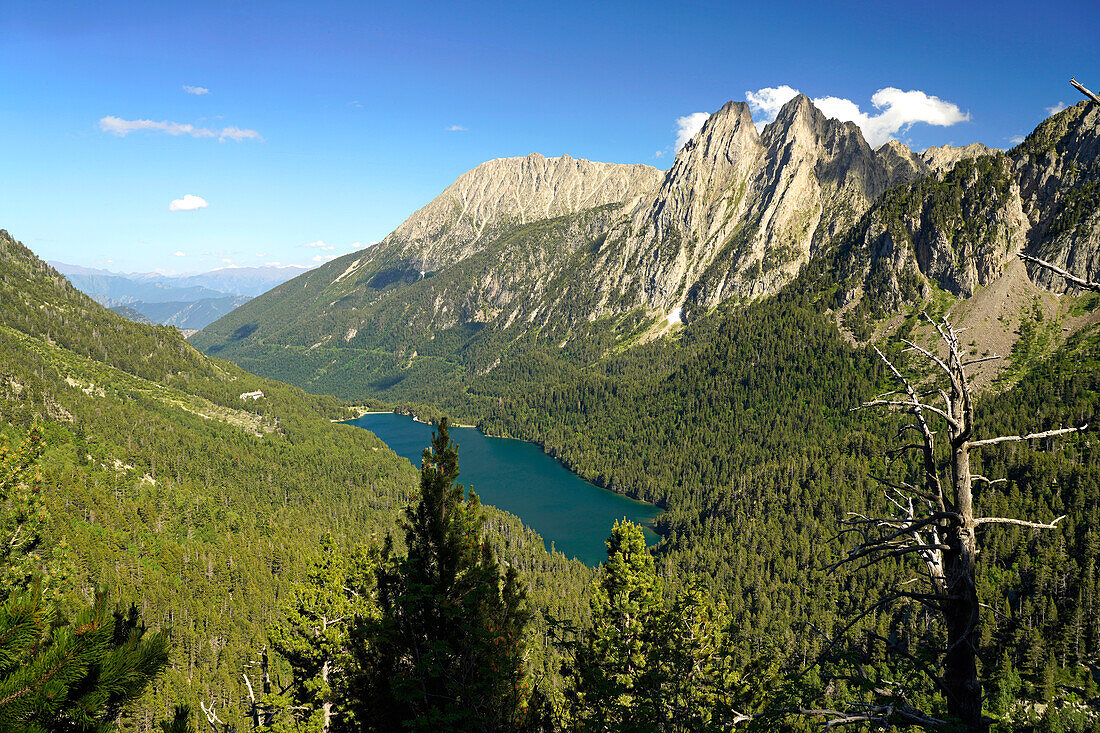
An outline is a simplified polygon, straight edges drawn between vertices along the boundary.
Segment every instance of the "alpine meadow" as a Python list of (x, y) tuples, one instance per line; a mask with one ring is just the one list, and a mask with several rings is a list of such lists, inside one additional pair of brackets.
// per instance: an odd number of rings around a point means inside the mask
[(126, 2), (55, 8), (19, 0), (0, 14), (1, 83), (0, 150), (9, 161), (0, 191), (0, 512), (0, 731), (35, 733), (653, 732), (871, 730), (1100, 732), (1100, 409), (1100, 101), (1092, 36), (1100, 14), (1086, 3), (1022, 4), (831, 10), (803, 2), (771, 7), (507, 7), (355, 3), (156, 7)]

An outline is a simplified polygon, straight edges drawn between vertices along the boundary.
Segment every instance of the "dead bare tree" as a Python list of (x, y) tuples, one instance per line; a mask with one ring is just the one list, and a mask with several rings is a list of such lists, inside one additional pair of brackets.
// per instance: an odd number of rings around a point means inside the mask
[(1095, 94), (1075, 80), (1075, 78), (1071, 78), (1070, 83), (1073, 86), (1085, 96), (1093, 102), (1100, 103), (1100, 98)]
[(227, 733), (231, 730), (228, 724), (219, 718), (216, 712), (214, 701), (210, 701), (209, 709), (204, 702), (200, 702), (200, 707), (205, 715), (211, 728), (214, 733)]
[(1017, 255), (1026, 262), (1033, 263), (1051, 271), (1062, 277), (1070, 283), (1084, 289), (1097, 292), (1100, 292), (1100, 283), (1086, 280), (1073, 275), (1059, 266), (1053, 264), (1033, 256), (1022, 253)]
[[(947, 351), (945, 358), (911, 341), (904, 341), (907, 349), (928, 361), (934, 371), (931, 384), (905, 376), (891, 360), (874, 348), (900, 387), (853, 409), (884, 408), (906, 412), (913, 417), (898, 433), (908, 442), (894, 451), (898, 456), (914, 450), (921, 460), (919, 476), (913, 484), (880, 478), (892, 516), (873, 516), (850, 513), (840, 534), (859, 536), (859, 542), (833, 568), (858, 562), (862, 568), (894, 558), (912, 558), (923, 568), (920, 576), (862, 613), (861, 617), (899, 600), (919, 603), (942, 619), (947, 634), (939, 670), (910, 657), (930, 677), (946, 699), (949, 715), (969, 731), (987, 731), (989, 721), (982, 716), (982, 693), (976, 665), (980, 618), (975, 579), (980, 531), (1001, 523), (1040, 529), (1053, 529), (1063, 516), (1047, 523), (1011, 518), (974, 516), (974, 484), (1004, 482), (971, 472), (971, 453), (987, 446), (1061, 436), (1085, 430), (1087, 426), (1053, 429), (1030, 434), (981, 438), (975, 437), (974, 406), (966, 368), (999, 356), (968, 358), (959, 342), (958, 334), (946, 316), (940, 323), (922, 314), (935, 330)], [(831, 726), (871, 720), (936, 729), (946, 727), (946, 723), (916, 710), (892, 705), (826, 716)], [(908, 585), (920, 579), (922, 589)], [(942, 449), (936, 442), (941, 435), (944, 440)]]

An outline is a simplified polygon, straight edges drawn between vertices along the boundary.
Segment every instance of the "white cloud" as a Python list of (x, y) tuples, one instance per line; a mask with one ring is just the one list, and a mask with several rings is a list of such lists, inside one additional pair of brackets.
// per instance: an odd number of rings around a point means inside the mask
[(469, 129), (460, 125), (450, 125), (445, 128), (446, 131), (466, 131)]
[(362, 249), (365, 245), (360, 241), (356, 241), (349, 244), (348, 248), (352, 250)]
[(1063, 101), (1059, 101), (1055, 106), (1045, 108), (1048, 116), (1054, 115), (1066, 109), (1068, 105), (1066, 105)]
[(675, 149), (677, 152), (690, 140), (697, 134), (710, 115), (703, 112), (696, 112), (676, 119), (676, 136)]
[(317, 255), (311, 258), (313, 262), (320, 263), (327, 262), (339, 256), (335, 254), (328, 255)]
[(323, 240), (317, 240), (317, 241), (304, 244), (301, 245), (302, 247), (307, 248), (318, 249), (328, 251), (335, 249), (334, 245), (330, 245), (326, 244)]
[(169, 211), (190, 211), (208, 207), (208, 202), (201, 197), (190, 194), (186, 194), (183, 198), (172, 200), (169, 205)]
[(1022, 135), (1016, 135), (1008, 138), (1008, 142), (1013, 145), (1018, 145), (1025, 141), (1025, 137)]
[(654, 153), (654, 157), (656, 158), (660, 158), (664, 156), (665, 155), (665, 151), (661, 150), (659, 150)]
[[(919, 90), (904, 91), (893, 87), (878, 89), (871, 98), (872, 106), (880, 112), (872, 115), (861, 111), (859, 105), (848, 99), (830, 96), (813, 99), (814, 105), (830, 118), (855, 122), (861, 129), (868, 143), (874, 148), (891, 139), (899, 132), (906, 131), (916, 122), (939, 126), (948, 126), (970, 120), (970, 115), (961, 111), (957, 105)], [(799, 92), (787, 85), (746, 92), (746, 98), (755, 117), (758, 128), (764, 123), (774, 120), (780, 108)]]
[(183, 84), (182, 88), (186, 93), (194, 95), (205, 95), (209, 93), (209, 89), (200, 86), (184, 85)]
[(102, 131), (123, 137), (133, 132), (145, 131), (150, 132), (159, 132), (174, 136), (187, 135), (196, 138), (215, 138), (221, 141), (229, 140), (240, 141), (248, 139), (262, 139), (258, 131), (233, 127), (227, 127), (220, 130), (195, 126), (191, 124), (168, 121), (139, 120), (127, 120), (113, 116), (107, 116), (99, 119), (99, 126)]
[(173, 256), (178, 257), (184, 257), (186, 256), (184, 252), (182, 251), (177, 251), (173, 253)]
[(224, 142), (227, 139), (239, 142), (244, 140), (253, 139), (262, 139), (257, 131), (250, 129), (244, 129), (236, 127), (227, 127), (222, 129), (218, 135), (220, 141)]
[(777, 87), (762, 88), (755, 92), (745, 91), (745, 97), (754, 117), (754, 123), (760, 132), (766, 123), (774, 120), (782, 106), (800, 93), (795, 89), (787, 85), (781, 85)]

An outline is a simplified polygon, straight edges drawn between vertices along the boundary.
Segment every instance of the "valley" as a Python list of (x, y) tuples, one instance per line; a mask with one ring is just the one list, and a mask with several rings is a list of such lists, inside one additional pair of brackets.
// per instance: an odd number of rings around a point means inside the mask
[[(25, 647), (0, 659), (0, 728), (17, 718), (27, 730), (85, 729), (49, 706), (106, 686), (118, 665), (59, 663), (75, 679), (54, 690), (49, 673), (20, 677), (118, 608), (109, 654), (136, 649), (148, 629), (149, 670), (125, 685), (134, 698), (69, 706), (104, 716), (103, 730), (184, 730), (203, 716), (213, 731), (246, 730), (806, 730), (846, 723), (970, 730), (1095, 730), (1100, 723), (1100, 455), (1094, 443), (1100, 379), (1100, 101), (1062, 106), (1008, 151), (975, 144), (913, 150), (893, 138), (872, 148), (863, 125), (835, 118), (794, 89), (769, 119), (754, 119), (753, 101), (725, 103), (678, 147), (668, 169), (534, 154), (489, 160), (466, 172), (377, 243), (342, 254), (320, 239), (304, 244), (317, 267), (226, 268), (190, 278), (131, 275), (50, 263), (0, 229), (0, 500), (4, 504), (0, 633), (39, 620)], [(1080, 288), (1021, 254), (1048, 261), (1090, 282)], [(36, 705), (8, 705), (32, 690)]]

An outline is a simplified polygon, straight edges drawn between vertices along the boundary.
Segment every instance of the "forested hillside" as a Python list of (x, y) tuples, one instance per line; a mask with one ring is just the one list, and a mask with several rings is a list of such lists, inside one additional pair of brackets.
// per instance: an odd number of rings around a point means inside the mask
[[(903, 476), (905, 463), (890, 452), (899, 424), (894, 417), (851, 412), (854, 407), (889, 388), (889, 375), (864, 341), (872, 337), (892, 358), (904, 360), (898, 338), (929, 342), (916, 315), (966, 308), (1011, 275), (1017, 252), (1024, 248), (1092, 277), (1098, 215), (1092, 196), (1097, 178), (1097, 110), (1082, 103), (1046, 120), (1019, 148), (964, 160), (950, 169), (888, 190), (846, 231), (826, 242), (792, 282), (775, 296), (746, 303), (733, 298), (683, 324), (640, 308), (594, 319), (552, 319), (534, 324), (439, 315), (460, 304), (445, 297), (461, 285), (490, 284), (495, 270), (475, 256), (430, 277), (389, 282), (365, 305), (356, 299), (363, 286), (344, 283), (346, 300), (323, 304), (308, 282), (286, 284), (287, 303), (307, 300), (324, 314), (305, 338), (295, 315), (270, 294), (262, 318), (217, 325), (205, 344), (259, 370), (273, 371), (312, 390), (353, 398), (381, 398), (430, 419), (449, 414), (496, 434), (532, 440), (592, 482), (664, 507), (656, 556), (661, 575), (675, 588), (697, 574), (730, 609), (739, 665), (768, 657), (808, 662), (907, 571), (901, 563), (885, 563), (858, 574), (825, 570), (846, 549), (833, 538), (847, 512), (882, 513), (885, 501), (874, 476)], [(984, 449), (981, 472), (999, 481), (978, 492), (980, 512), (1045, 521), (1067, 514), (1054, 531), (1038, 532), (1011, 526), (988, 529), (978, 579), (984, 604), (981, 655), (985, 678), (1002, 694), (992, 712), (1011, 714), (1009, 700), (1094, 699), (1100, 649), (1097, 512), (1100, 504), (1100, 465), (1090, 435)], [(1006, 370), (986, 387), (976, 408), (980, 434), (1023, 433), (1094, 422), (1100, 391), (1100, 333), (1096, 331), (1095, 300), (1068, 294), (1046, 310), (1031, 302), (1035, 281), (1060, 292), (1064, 285), (1033, 269), (1025, 294), (996, 319), (978, 312), (966, 345), (970, 357), (987, 357), (994, 330), (1004, 336)], [(855, 638), (864, 630), (889, 631), (919, 646), (930, 621), (921, 611), (879, 610), (847, 630)], [(556, 241), (574, 220), (528, 224), (507, 239), (508, 252)], [(576, 258), (610, 245), (598, 236), (589, 245), (536, 250)], [(541, 281), (581, 290), (572, 303), (587, 297), (583, 279)], [(327, 337), (338, 316), (342, 342)]]
[[(111, 603), (137, 604), (145, 624), (170, 631), (171, 666), (123, 727), (149, 731), (178, 702), (214, 704), (230, 722), (244, 712), (242, 671), (259, 656), (287, 588), (316, 557), (320, 536), (331, 532), (342, 550), (388, 533), (415, 486), (415, 471), (368, 432), (331, 422), (349, 415), (336, 401), (251, 375), (232, 364), (208, 358), (190, 347), (175, 328), (135, 324), (94, 303), (3, 231), (0, 236), (0, 435), (17, 445), (35, 425), (46, 439), (43, 491), (52, 519), (47, 557), (63, 543), (80, 565), (71, 592), (85, 598), (96, 586), (106, 589)], [(540, 607), (583, 616), (580, 592), (591, 571), (544, 551), (542, 541), (509, 515), (490, 513), (491, 541), (520, 569)], [(262, 391), (261, 399), (243, 401), (241, 393)], [(286, 678), (284, 663), (275, 657), (277, 678)]]

